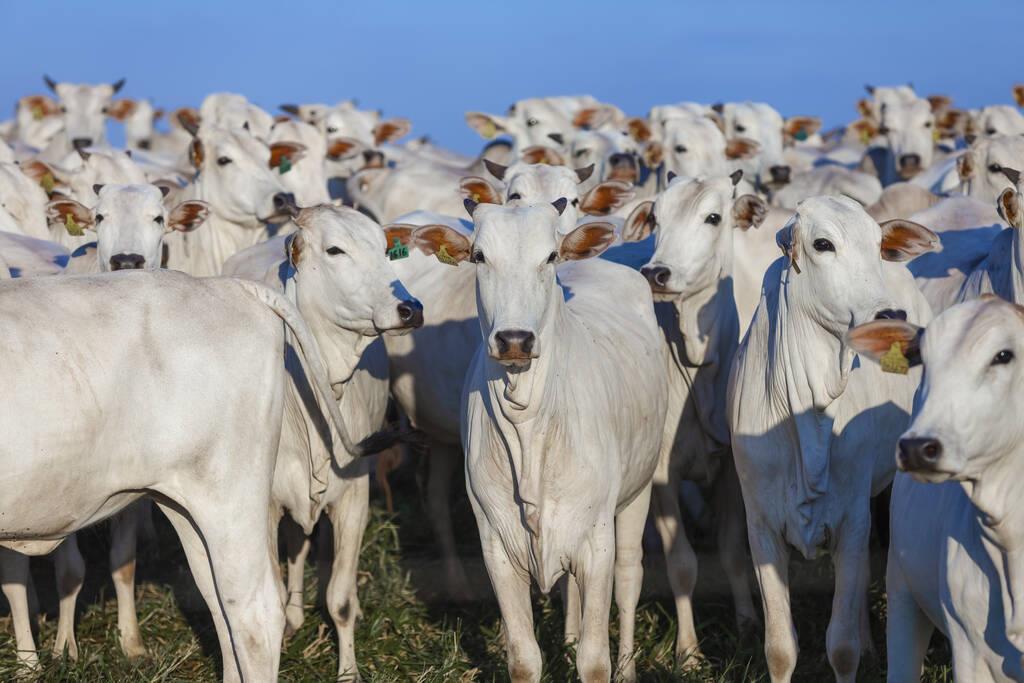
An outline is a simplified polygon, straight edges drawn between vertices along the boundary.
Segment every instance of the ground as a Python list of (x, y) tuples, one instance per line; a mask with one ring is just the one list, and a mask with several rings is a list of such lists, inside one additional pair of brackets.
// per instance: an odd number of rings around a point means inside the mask
[[(360, 595), (364, 616), (357, 630), (357, 654), (364, 679), (375, 681), (432, 681), (507, 680), (499, 629), (499, 614), (480, 562), (474, 520), (464, 495), (455, 502), (456, 530), (479, 600), (463, 605), (448, 605), (438, 594), (437, 555), (413, 478), (400, 472), (394, 484), (397, 512), (389, 516), (377, 495), (361, 558)], [(177, 541), (168, 523), (156, 512), (157, 538), (145, 544), (139, 559), (138, 598), (141, 628), (150, 654), (139, 662), (128, 662), (117, 645), (116, 606), (105, 560), (109, 541), (104, 526), (84, 532), (81, 543), (88, 562), (87, 584), (79, 600), (78, 624), (79, 662), (49, 655), (56, 629), (56, 602), (51, 561), (45, 558), (33, 559), (33, 575), (43, 609), (40, 617), (41, 681), (216, 681), (220, 672), (219, 651), (210, 617), (193, 583)], [(697, 624), (707, 662), (695, 672), (683, 674), (673, 666), (674, 616), (664, 580), (663, 560), (654, 543), (645, 562), (645, 586), (637, 622), (637, 672), (641, 681), (767, 681), (760, 634), (738, 640), (732, 617), (731, 601), (714, 554), (703, 548), (696, 606)], [(823, 647), (829, 610), (831, 573), (826, 560), (794, 563), (794, 608), (801, 650), (795, 681), (825, 681), (833, 679)], [(331, 622), (318, 607), (315, 561), (307, 570), (307, 619), (301, 630), (284, 644), (280, 676), (283, 681), (333, 681), (337, 667), (336, 640)], [(562, 644), (562, 617), (560, 601), (536, 596), (537, 634), (544, 654), (545, 681), (575, 680), (571, 654)], [(871, 596), (874, 644), (881, 658), (861, 662), (859, 681), (884, 681), (884, 587), (881, 580), (881, 559), (876, 557)], [(19, 672), (15, 661), (13, 632), (8, 616), (0, 621), (0, 680), (12, 680)], [(947, 644), (936, 636), (927, 662), (925, 682), (952, 681)]]

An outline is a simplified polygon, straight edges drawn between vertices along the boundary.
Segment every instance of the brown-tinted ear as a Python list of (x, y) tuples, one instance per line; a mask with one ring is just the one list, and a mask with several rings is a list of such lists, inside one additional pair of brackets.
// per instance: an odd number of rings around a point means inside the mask
[(450, 227), (442, 225), (428, 225), (416, 229), (412, 235), (412, 243), (426, 255), (435, 255), (443, 262), (454, 265), (469, 258), (471, 250), (471, 243), (465, 236)]
[(71, 236), (82, 236), (82, 229), (95, 229), (94, 217), (92, 211), (75, 200), (69, 199), (59, 199), (48, 203), (46, 209), (47, 220), (50, 225), (64, 227)]
[(794, 216), (789, 220), (785, 226), (776, 233), (776, 242), (784, 256), (788, 258), (790, 266), (798, 275), (801, 271), (799, 264), (800, 260), (800, 229), (798, 217)]
[(204, 147), (201, 141), (197, 138), (193, 138), (189, 150), (190, 161), (195, 169), (200, 170), (202, 167), (204, 159)]
[(744, 194), (737, 198), (733, 204), (732, 211), (734, 226), (746, 230), (752, 227), (756, 228), (760, 226), (766, 217), (767, 211), (767, 204), (760, 198), (751, 194)]
[(656, 226), (653, 201), (645, 201), (638, 204), (630, 213), (623, 226), (622, 237), (624, 242), (635, 242), (644, 240), (653, 232)]
[(941, 242), (938, 235), (922, 225), (903, 219), (891, 219), (880, 224), (882, 232), (881, 251), (881, 256), (884, 260), (898, 262), (908, 261), (924, 253), (941, 250)]
[(943, 95), (929, 95), (926, 99), (928, 100), (932, 112), (936, 113), (940, 113), (951, 107), (952, 101), (950, 97)]
[(587, 223), (576, 228), (562, 238), (559, 248), (559, 257), (560, 261), (580, 260), (598, 256), (606, 250), (615, 241), (615, 228), (609, 223), (596, 223)]
[(760, 150), (760, 144), (753, 139), (742, 137), (728, 139), (726, 146), (726, 157), (733, 160), (738, 159), (748, 159), (757, 155)]
[(937, 114), (935, 125), (940, 134), (947, 137), (956, 136), (961, 129), (966, 130), (967, 118), (966, 113), (959, 109), (948, 108)]
[(28, 110), (32, 113), (34, 119), (40, 120), (47, 116), (61, 114), (59, 105), (52, 99), (43, 95), (31, 95), (23, 97), (19, 101), (19, 108), (24, 108)]
[(1014, 86), (1012, 90), (1015, 102), (1020, 107), (1024, 107), (1024, 85), (1019, 84)]
[(1022, 207), (1021, 194), (1014, 188), (1005, 188), (997, 199), (997, 209), (999, 214), (1008, 225), (1017, 228), (1024, 228), (1024, 207)]
[(379, 145), (393, 142), (408, 134), (411, 129), (411, 123), (408, 119), (402, 118), (393, 118), (381, 122), (376, 125), (373, 130), (375, 145)]
[(848, 125), (856, 134), (860, 142), (865, 145), (869, 144), (872, 139), (877, 135), (879, 131), (877, 126), (874, 122), (867, 118), (862, 118)]
[(864, 118), (869, 119), (873, 118), (873, 113), (870, 101), (867, 99), (862, 98), (857, 101), (856, 108), (859, 115)]
[(174, 113), (173, 119), (177, 121), (183, 129), (187, 131), (190, 135), (194, 136), (198, 133), (200, 122), (199, 112), (195, 109), (190, 107), (184, 107), (176, 110)]
[(846, 335), (846, 344), (859, 354), (877, 362), (885, 355), (892, 352), (893, 344), (898, 345), (899, 351), (909, 362), (910, 368), (921, 364), (920, 341), (924, 329), (905, 321), (885, 319), (868, 322), (851, 329)]
[(565, 165), (565, 159), (560, 153), (553, 149), (545, 146), (538, 145), (529, 147), (521, 151), (521, 159), (524, 163), (531, 164), (542, 164), (562, 166)]
[(648, 168), (654, 169), (662, 164), (664, 153), (662, 143), (655, 141), (650, 141), (644, 148), (642, 155), (644, 163)]
[(175, 230), (181, 232), (190, 232), (201, 226), (210, 214), (210, 208), (206, 202), (197, 200), (190, 200), (179, 203), (170, 213), (167, 224), (167, 231)]
[(597, 185), (587, 192), (580, 202), (580, 211), (585, 214), (599, 216), (608, 215), (632, 199), (635, 195), (635, 191), (632, 185), (621, 181), (609, 180)]
[(293, 268), (297, 268), (302, 259), (304, 246), (304, 240), (301, 230), (294, 232), (286, 238), (286, 251), (289, 263)]
[(600, 127), (611, 121), (614, 115), (614, 111), (609, 107), (605, 106), (597, 106), (581, 109), (573, 118), (572, 124), (575, 128), (592, 130)]
[(507, 121), (504, 117), (478, 112), (466, 112), (465, 117), (466, 123), (485, 139), (491, 139), (495, 137), (500, 133), (506, 131)]
[(122, 122), (136, 111), (137, 105), (135, 101), (126, 98), (112, 101), (108, 109), (108, 116)]
[(627, 122), (627, 130), (632, 138), (636, 141), (642, 143), (647, 142), (652, 138), (652, 133), (649, 124), (645, 119), (638, 117), (632, 117)]
[(784, 134), (787, 140), (792, 141), (803, 141), (818, 132), (822, 125), (821, 119), (817, 117), (807, 116), (794, 116), (787, 119), (784, 124)]
[(276, 142), (270, 145), (270, 157), (269, 168), (279, 168), (282, 174), (293, 164), (299, 161), (305, 153), (306, 149), (305, 145), (299, 143), (282, 141), (283, 142)]
[(503, 202), (499, 191), (485, 179), (475, 176), (463, 177), (460, 183), (460, 192), (463, 197), (471, 200), (476, 204), (486, 203), (491, 204), (502, 204)]
[(334, 161), (351, 158), (357, 155), (362, 151), (363, 147), (362, 143), (354, 139), (345, 137), (335, 139), (329, 143), (326, 156)]
[(973, 177), (976, 171), (976, 166), (975, 151), (971, 149), (967, 149), (957, 160), (957, 169), (961, 182), (966, 181)]
[(154, 123), (159, 120), (166, 114), (163, 108), (158, 108), (153, 111), (152, 120)]
[(414, 226), (409, 224), (391, 224), (383, 227), (386, 243), (386, 251), (390, 251), (396, 247), (409, 247), (412, 243), (412, 237), (413, 233), (418, 226)]
[(37, 160), (34, 160), (24, 163), (20, 166), (22, 173), (40, 185), (49, 196), (52, 193), (58, 182), (54, 171), (44, 162)]

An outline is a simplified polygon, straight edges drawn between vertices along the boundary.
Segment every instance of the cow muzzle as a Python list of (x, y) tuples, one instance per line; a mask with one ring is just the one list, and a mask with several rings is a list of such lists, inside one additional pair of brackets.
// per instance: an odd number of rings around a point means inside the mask
[(134, 270), (143, 269), (145, 265), (145, 257), (138, 254), (122, 254), (113, 255), (110, 259), (110, 265), (111, 271), (126, 270)]
[(637, 160), (635, 155), (627, 153), (614, 153), (609, 158), (609, 179), (614, 180), (620, 180), (634, 185), (639, 175), (639, 170)]
[(410, 330), (422, 327), (424, 320), (422, 303), (415, 299), (410, 299), (402, 302), (397, 306), (398, 317), (402, 325), (402, 329)]
[(943, 448), (941, 443), (938, 439), (925, 437), (909, 437), (898, 440), (897, 465), (901, 471), (920, 474), (933, 474), (939, 472), (938, 464), (943, 454)]
[(498, 330), (494, 335), (494, 340), (490, 350), (492, 358), (504, 365), (515, 367), (527, 367), (532, 359), (538, 357), (536, 339), (536, 335), (531, 331), (519, 329)]
[(643, 266), (640, 272), (648, 281), (655, 299), (659, 301), (672, 300), (678, 293), (668, 288), (672, 273), (668, 267), (659, 265)]
[(898, 163), (900, 176), (904, 179), (909, 179), (915, 176), (921, 172), (921, 157), (917, 154), (904, 154), (899, 157)]

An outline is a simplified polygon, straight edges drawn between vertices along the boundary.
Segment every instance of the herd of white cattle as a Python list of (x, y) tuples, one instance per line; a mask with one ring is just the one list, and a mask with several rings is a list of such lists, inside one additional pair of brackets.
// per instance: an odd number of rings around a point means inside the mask
[[(0, 415), (0, 569), (23, 665), (39, 665), (30, 625), (28, 556), (53, 553), (61, 602), (55, 651), (75, 656), (74, 612), (85, 569), (74, 533), (109, 517), (121, 648), (130, 658), (146, 652), (134, 605), (135, 537), (155, 502), (178, 533), (195, 580), (213, 615), (227, 680), (275, 679), (283, 635), (303, 623), (303, 570), (315, 524), (328, 517), (335, 553), (325, 598), (339, 638), (339, 677), (358, 677), (356, 576), (374, 466), (412, 442), (430, 451), (426, 506), (445, 561), (438, 582), (453, 597), (467, 590), (450, 518), (451, 482), (462, 465), (487, 570), (499, 604), (511, 679), (539, 681), (543, 664), (534, 631), (530, 586), (560, 590), (582, 680), (636, 679), (634, 621), (642, 580), (642, 538), (649, 513), (661, 538), (678, 621), (675, 655), (685, 667), (702, 662), (692, 605), (698, 561), (684, 530), (684, 508), (712, 515), (739, 628), (764, 623), (765, 660), (773, 682), (790, 680), (799, 655), (788, 580), (789, 554), (832, 556), (836, 587), (824, 645), (837, 681), (854, 681), (862, 653), (871, 647), (867, 599), (872, 498), (892, 485), (887, 587), (888, 680), (917, 681), (933, 630), (950, 638), (957, 681), (1024, 680), (1024, 507), (1013, 509), (1024, 478), (1024, 402), (1018, 398), (1024, 352), (1024, 190), (1024, 117), (1014, 105), (959, 110), (947, 96), (919, 97), (910, 86), (869, 88), (850, 124), (825, 134), (814, 116), (783, 117), (767, 103), (661, 104), (640, 118), (584, 95), (516, 101), (504, 116), (470, 111), (465, 121), (490, 142), (475, 160), (407, 135), (412, 125), (353, 103), (284, 105), (276, 118), (238, 94), (218, 93), (169, 115), (166, 133), (151, 102), (117, 97), (123, 84), (61, 84), (46, 78), (51, 94), (22, 97), (14, 119), (0, 124), (0, 377), (9, 405)], [(123, 124), (126, 147), (116, 150), (105, 139), (109, 117)], [(609, 616), (613, 595), (619, 620), (616, 663), (610, 657)], [(277, 564), (278, 524), (286, 516), (287, 569)], [(751, 570), (760, 590), (763, 615), (753, 607)]]

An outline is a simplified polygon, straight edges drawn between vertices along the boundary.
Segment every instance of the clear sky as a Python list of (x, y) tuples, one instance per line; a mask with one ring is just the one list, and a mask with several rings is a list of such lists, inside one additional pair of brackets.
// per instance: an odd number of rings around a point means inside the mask
[(90, 1), (7, 0), (0, 11), (0, 90), (11, 106), (18, 96), (43, 91), (43, 72), (58, 80), (97, 82), (127, 77), (125, 96), (149, 97), (160, 107), (198, 105), (205, 93), (236, 90), (273, 112), (282, 102), (333, 102), (354, 96), (363, 105), (412, 119), (414, 135), (429, 134), (435, 141), (462, 151), (476, 151), (482, 142), (463, 122), (463, 112), (472, 109), (502, 113), (513, 100), (529, 96), (587, 93), (618, 105), (631, 114), (644, 114), (652, 104), (689, 100), (708, 102), (750, 99), (770, 102), (784, 114), (819, 114), (829, 127), (850, 121), (864, 85), (912, 82), (920, 94), (948, 93), (960, 107), (1011, 102), (1010, 86), (1024, 80), (1019, 47), (1024, 5), (1020, 0), (848, 0), (732, 2), (566, 0), (355, 2), (245, 2), (237, 0)]

